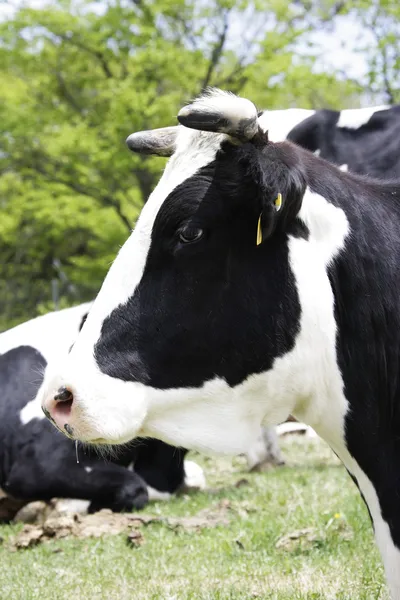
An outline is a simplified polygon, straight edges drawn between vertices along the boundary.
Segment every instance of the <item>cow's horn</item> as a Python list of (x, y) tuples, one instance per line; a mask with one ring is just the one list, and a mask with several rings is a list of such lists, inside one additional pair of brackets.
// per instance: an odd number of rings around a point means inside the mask
[(126, 142), (130, 150), (138, 153), (168, 157), (172, 155), (175, 150), (175, 143), (178, 130), (178, 126), (171, 126), (173, 127), (168, 127), (145, 131), (137, 132), (132, 134), (127, 138)]
[(179, 122), (183, 125), (190, 128), (205, 131), (224, 133), (229, 135), (243, 142), (251, 140), (255, 136), (258, 131), (258, 120), (257, 110), (254, 104), (247, 99), (239, 97), (233, 94), (219, 90), (211, 90), (195, 101), (181, 109), (177, 117)]

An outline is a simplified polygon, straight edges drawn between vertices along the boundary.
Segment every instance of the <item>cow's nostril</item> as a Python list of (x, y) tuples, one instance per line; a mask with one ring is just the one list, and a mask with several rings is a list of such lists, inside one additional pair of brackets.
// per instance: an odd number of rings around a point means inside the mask
[(54, 400), (58, 403), (60, 402), (73, 401), (73, 396), (72, 392), (66, 387), (64, 386), (59, 388), (57, 393), (54, 397)]
[(73, 402), (73, 393), (66, 387), (60, 387), (57, 393), (54, 397), (55, 405), (52, 411), (52, 417), (56, 416), (58, 417), (62, 416), (67, 417), (70, 415)]

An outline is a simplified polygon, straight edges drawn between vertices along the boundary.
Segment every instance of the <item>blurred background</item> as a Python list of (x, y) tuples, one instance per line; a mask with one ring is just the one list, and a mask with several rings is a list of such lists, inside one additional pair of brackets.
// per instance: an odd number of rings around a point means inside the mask
[(164, 165), (164, 159), (136, 157), (126, 148), (125, 139), (133, 131), (175, 124), (178, 108), (211, 84), (251, 98), (260, 109), (311, 108), (348, 108), (400, 102), (400, 2), (379, 0), (350, 2), (262, 0), (251, 2), (207, 0), (54, 0), (33, 2), (0, 2), (0, 331), (45, 312), (89, 300), (95, 296), (114, 256), (128, 235)]

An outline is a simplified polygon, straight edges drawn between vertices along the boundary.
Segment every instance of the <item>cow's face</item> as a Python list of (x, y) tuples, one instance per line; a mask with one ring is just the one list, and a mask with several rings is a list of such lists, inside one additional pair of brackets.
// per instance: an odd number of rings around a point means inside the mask
[[(181, 118), (191, 127), (219, 131), (214, 133), (179, 127), (163, 134), (157, 142), (157, 133), (131, 137), (130, 145), (167, 154), (172, 144), (174, 152), (157, 187), (145, 205), (135, 228), (114, 262), (81, 332), (67, 359), (57, 372), (47, 376), (44, 406), (58, 426), (80, 440), (98, 443), (123, 443), (137, 436), (157, 437), (173, 444), (208, 451), (243, 452), (254, 437), (262, 420), (274, 423), (284, 419), (292, 409), (292, 394), (285, 393), (276, 370), (274, 383), (267, 376), (279, 359), (292, 350), (299, 327), (300, 307), (293, 274), (288, 261), (288, 235), (303, 239), (308, 234), (296, 218), (304, 191), (302, 178), (282, 147), (271, 145), (258, 126), (256, 108), (249, 102), (231, 96), (211, 95), (194, 104)], [(259, 397), (269, 393), (274, 396), (269, 404), (257, 402)], [(224, 112), (224, 101), (230, 110), (215, 120), (215, 113)]]

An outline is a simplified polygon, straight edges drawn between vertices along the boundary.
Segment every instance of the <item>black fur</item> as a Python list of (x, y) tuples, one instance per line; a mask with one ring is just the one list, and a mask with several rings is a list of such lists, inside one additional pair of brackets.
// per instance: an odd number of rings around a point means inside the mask
[[(174, 190), (163, 204), (154, 224), (151, 247), (143, 277), (134, 295), (127, 304), (116, 309), (104, 322), (101, 337), (95, 348), (95, 357), (102, 371), (110, 376), (129, 381), (135, 380), (158, 388), (198, 386), (217, 375), (224, 378), (232, 387), (244, 380), (250, 372), (261, 372), (270, 369), (274, 359), (288, 352), (293, 346), (299, 324), (300, 310), (292, 274), (288, 267), (287, 231), (304, 233), (295, 220), (304, 190), (304, 182), (295, 168), (286, 176), (288, 169), (283, 160), (279, 166), (280, 151), (272, 146), (265, 156), (250, 143), (238, 149), (227, 143), (216, 160)], [(197, 244), (183, 245), (177, 235), (181, 227), (189, 225), (205, 229), (205, 235)], [(261, 210), (268, 223), (269, 237), (260, 247), (256, 247), (256, 225)], [(273, 203), (279, 191), (285, 200), (281, 211), (277, 214)], [(273, 172), (262, 167), (264, 160), (273, 165)], [(265, 302), (253, 304), (259, 293)], [(260, 332), (267, 330), (267, 334), (260, 343)]]

